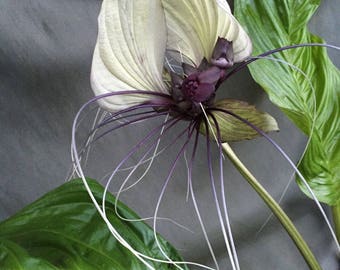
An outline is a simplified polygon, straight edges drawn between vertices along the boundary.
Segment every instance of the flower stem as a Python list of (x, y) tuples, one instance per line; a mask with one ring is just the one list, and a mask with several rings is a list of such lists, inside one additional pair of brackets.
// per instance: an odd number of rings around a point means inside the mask
[(332, 213), (333, 219), (335, 230), (336, 236), (339, 242), (340, 242), (340, 203), (339, 203), (336, 205), (332, 206)]
[[(223, 143), (222, 146), (225, 152), (234, 165), (242, 175), (258, 194), (271, 210), (278, 219), (294, 242), (296, 246), (299, 250), (311, 270), (320, 270), (322, 269), (320, 265), (313, 254), (305, 241), (296, 228), (292, 222), (283, 210), (279, 205), (264, 188), (251, 173), (239, 159), (231, 148), (228, 143)], [(340, 225), (340, 205), (337, 209), (337, 212), (338, 230)]]

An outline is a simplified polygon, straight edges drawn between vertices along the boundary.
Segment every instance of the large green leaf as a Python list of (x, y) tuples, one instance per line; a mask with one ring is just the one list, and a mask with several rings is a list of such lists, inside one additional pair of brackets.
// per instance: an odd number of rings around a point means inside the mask
[[(311, 137), (310, 143), (299, 168), (307, 180), (320, 201), (333, 205), (340, 202), (340, 84), (340, 73), (330, 60), (325, 49), (320, 47), (305, 47), (286, 51), (272, 55), (294, 65), (308, 76), (309, 80), (301, 73), (285, 64), (267, 60), (259, 60), (249, 66), (252, 76), (264, 89), (268, 94), (271, 101), (282, 109), (285, 114), (306, 134)], [(254, 56), (266, 51), (288, 45), (304, 43), (323, 43), (320, 38), (308, 32), (307, 23), (321, 2), (317, 0), (306, 0), (302, 1), (292, 0), (235, 0), (235, 7), (236, 15), (251, 37), (254, 47)], [(301, 188), (306, 192), (304, 185), (299, 182)]]
[[(140, 270), (148, 268), (144, 265), (112, 236), (90, 200), (81, 180), (73, 180), (47, 194), (18, 213), (0, 224), (0, 269), (8, 270), (15, 269), (36, 270), (42, 269), (46, 270), (53, 269), (78, 269), (82, 270), (93, 269), (100, 269), (125, 270), (129, 269)], [(164, 259), (156, 244), (153, 234), (153, 230), (143, 222), (126, 222), (116, 216), (114, 210), (115, 198), (109, 193), (106, 201), (106, 209), (109, 220), (125, 239), (138, 251), (155, 258)], [(163, 250), (174, 260), (182, 260), (174, 249), (164, 238), (159, 237)], [(102, 186), (93, 180), (87, 180), (98, 202), (101, 202), (103, 190)], [(123, 204), (119, 203), (118, 210), (121, 216), (131, 219), (135, 219), (139, 217)], [(174, 269), (173, 265), (149, 262), (157, 269)]]

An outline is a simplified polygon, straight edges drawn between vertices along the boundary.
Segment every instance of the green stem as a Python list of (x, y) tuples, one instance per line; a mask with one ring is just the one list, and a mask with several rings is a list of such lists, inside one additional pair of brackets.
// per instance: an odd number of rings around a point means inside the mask
[[(225, 152), (229, 158), (242, 175), (254, 189), (271, 210), (278, 219), (294, 242), (296, 246), (299, 250), (311, 270), (320, 270), (322, 269), (320, 265), (313, 254), (308, 246), (292, 222), (283, 210), (279, 205), (264, 188), (251, 173), (239, 159), (231, 148), (228, 143), (223, 143), (222, 146)], [(337, 216), (339, 219), (340, 213), (340, 207), (337, 210)]]
[(339, 203), (336, 205), (332, 206), (332, 213), (333, 219), (335, 230), (336, 236), (339, 243), (340, 241), (340, 203)]

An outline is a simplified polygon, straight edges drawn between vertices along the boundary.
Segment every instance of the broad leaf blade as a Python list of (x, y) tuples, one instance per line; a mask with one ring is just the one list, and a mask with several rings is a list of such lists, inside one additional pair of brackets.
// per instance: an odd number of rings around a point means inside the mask
[(28, 254), (26, 250), (21, 247), (14, 242), (1, 239), (0, 242), (0, 263), (1, 269), (26, 269), (49, 270), (54, 270), (59, 269), (51, 265), (46, 261), (36, 258), (34, 258)]
[[(0, 224), (0, 269), (104, 269), (124, 270), (129, 269), (143, 270), (147, 268), (133, 255), (125, 248), (119, 244), (109, 231), (91, 202), (81, 180), (73, 180), (47, 194), (18, 213)], [(155, 242), (152, 229), (143, 222), (127, 222), (120, 219), (114, 213), (115, 198), (109, 193), (106, 202), (106, 209), (109, 220), (125, 239), (137, 250), (151, 257), (164, 259)], [(181, 260), (174, 248), (162, 238), (158, 237), (163, 249), (174, 260)], [(97, 200), (101, 202), (103, 189), (98, 183), (92, 180), (87, 180)], [(137, 215), (124, 205), (119, 202), (118, 209), (121, 216), (132, 219), (138, 219)], [(157, 269), (173, 269), (172, 265), (149, 262)]]
[[(259, 60), (249, 66), (252, 75), (256, 82), (260, 84), (268, 94), (272, 102), (281, 108), (284, 113), (306, 134), (311, 137), (310, 143), (299, 168), (302, 172), (320, 201), (333, 205), (340, 202), (340, 139), (340, 73), (330, 60), (325, 49), (318, 47), (306, 47), (278, 53), (272, 56), (293, 64), (296, 68), (291, 67), (285, 64), (268, 60)], [(321, 39), (309, 33), (307, 23), (321, 2), (317, 0), (296, 1), (292, 0), (270, 0), (266, 1), (254, 0), (236, 0), (235, 5), (236, 15), (251, 37), (254, 47), (254, 56), (266, 51), (288, 45), (304, 43), (323, 43)], [(303, 184), (299, 183), (301, 188), (307, 193)], [(296, 69), (300, 69), (308, 78)]]

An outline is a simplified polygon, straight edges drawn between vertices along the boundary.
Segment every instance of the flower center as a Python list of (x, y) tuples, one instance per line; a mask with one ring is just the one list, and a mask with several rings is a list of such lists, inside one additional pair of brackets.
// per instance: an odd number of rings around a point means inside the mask
[(195, 79), (197, 78), (188, 78), (186, 79), (185, 79), (182, 86), (182, 90), (189, 99), (192, 100), (195, 98), (195, 94), (198, 87), (199, 87), (199, 82)]
[(171, 79), (171, 87), (173, 100), (177, 103), (174, 109), (176, 113), (183, 113), (190, 117), (195, 117), (203, 112), (202, 111), (201, 107), (208, 107), (214, 99), (216, 90), (224, 79), (227, 68), (230, 68), (233, 64), (233, 57), (232, 44), (225, 39), (221, 38), (218, 38), (210, 60), (210, 62), (204, 58), (198, 67), (193, 66), (186, 63), (181, 63), (182, 70), (179, 72), (170, 71)]
[(186, 100), (187, 100), (193, 103), (199, 103), (207, 101), (215, 92), (217, 83), (221, 78), (224, 75), (222, 70), (218, 68), (213, 66), (206, 69), (207, 70), (201, 71), (197, 70), (197, 71), (191, 74), (183, 80), (183, 82), (181, 86), (181, 90)]

